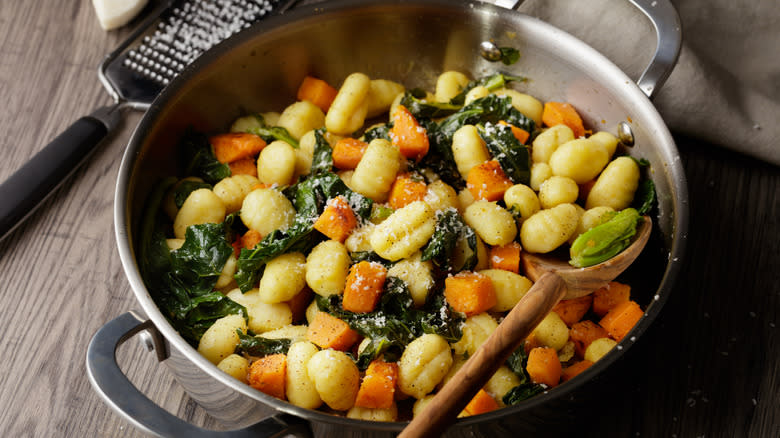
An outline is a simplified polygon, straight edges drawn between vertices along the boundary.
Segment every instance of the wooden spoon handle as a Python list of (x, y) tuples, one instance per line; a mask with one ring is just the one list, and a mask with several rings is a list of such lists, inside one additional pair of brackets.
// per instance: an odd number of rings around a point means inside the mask
[(416, 416), (399, 435), (399, 438), (426, 437), (440, 436), (448, 428), (471, 399), (476, 394), (526, 337), (563, 297), (566, 291), (565, 283), (557, 274), (547, 273), (541, 277), (516, 305), (482, 346), (469, 359), (438, 393), (421, 414)]

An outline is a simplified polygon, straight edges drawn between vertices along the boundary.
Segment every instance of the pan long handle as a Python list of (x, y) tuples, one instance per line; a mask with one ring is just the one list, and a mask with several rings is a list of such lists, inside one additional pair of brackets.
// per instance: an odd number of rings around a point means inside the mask
[(119, 122), (120, 117), (119, 104), (98, 109), (88, 116), (80, 118), (53, 140), (7, 180), (0, 185), (0, 242), (27, 217), (78, 167)]
[[(671, 73), (678, 59), (682, 43), (682, 28), (679, 15), (670, 0), (628, 0), (648, 17), (656, 32), (657, 42), (656, 50), (648, 66), (641, 75), (637, 82), (638, 86), (647, 96), (652, 99)], [(487, 0), (495, 5), (509, 9), (516, 9), (522, 4), (524, 0)]]
[(229, 431), (214, 431), (203, 429), (188, 423), (169, 413), (150, 400), (133, 385), (121, 370), (116, 360), (115, 352), (121, 344), (135, 335), (144, 331), (150, 332), (159, 359), (164, 359), (164, 345), (161, 337), (150, 320), (145, 321), (133, 312), (127, 312), (104, 325), (93, 337), (88, 347), (86, 361), (88, 377), (93, 387), (112, 408), (140, 429), (155, 436), (166, 437), (210, 438), (223, 437), (237, 438), (282, 437), (292, 435), (304, 437), (311, 436), (310, 428), (304, 420), (288, 415), (273, 416), (244, 429)]

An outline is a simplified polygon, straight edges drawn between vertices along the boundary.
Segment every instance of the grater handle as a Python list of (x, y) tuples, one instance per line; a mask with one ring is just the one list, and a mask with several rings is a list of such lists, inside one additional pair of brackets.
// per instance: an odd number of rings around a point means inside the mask
[(0, 242), (4, 239), (46, 199), (79, 166), (119, 121), (119, 105), (101, 108), (89, 115), (79, 119), (58, 136), (0, 185)]

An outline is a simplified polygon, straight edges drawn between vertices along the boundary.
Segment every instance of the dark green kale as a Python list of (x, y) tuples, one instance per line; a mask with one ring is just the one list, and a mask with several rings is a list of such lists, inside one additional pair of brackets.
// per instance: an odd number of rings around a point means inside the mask
[(289, 133), (285, 128), (277, 126), (269, 126), (267, 125), (263, 116), (259, 114), (255, 114), (254, 117), (258, 123), (258, 126), (253, 126), (245, 131), (259, 136), (269, 143), (276, 140), (284, 141), (291, 145), (294, 148), (299, 148), (299, 144), (297, 140), (289, 134)]
[[(431, 260), (440, 269), (452, 274), (465, 270), (471, 270), (477, 264), (477, 238), (474, 230), (469, 227), (455, 210), (445, 210), (437, 213), (437, 220), (433, 236), (427, 245), (423, 248), (421, 260), (426, 261)], [(458, 243), (468, 248), (468, 252), (461, 266), (453, 266), (453, 255)]]
[(655, 186), (652, 180), (648, 178), (646, 178), (641, 181), (635, 194), (632, 206), (637, 210), (639, 215), (644, 215), (648, 214), (655, 204), (656, 200), (656, 191)]
[(520, 60), (520, 53), (517, 49), (509, 47), (501, 47), (499, 49), (501, 53), (501, 62), (508, 66), (513, 64)]
[(516, 184), (523, 184), (528, 185), (530, 180), (530, 153), (528, 148), (520, 143), (514, 136), (510, 127), (498, 124), (488, 123), (485, 126), (479, 125), (478, 130), (479, 134), (486, 143), (487, 149), (491, 154), (499, 163), (503, 171), (512, 182)]
[(265, 338), (261, 336), (254, 336), (249, 334), (245, 334), (239, 330), (236, 331), (239, 337), (239, 342), (235, 350), (236, 355), (245, 353), (251, 356), (257, 356), (259, 357), (274, 354), (286, 354), (292, 342), (290, 339), (275, 339)]
[(208, 138), (205, 134), (188, 129), (182, 137), (177, 147), (178, 162), (183, 164), (182, 175), (193, 176), (199, 177), (210, 184), (214, 184), (231, 175), (230, 169), (228, 165), (218, 161), (215, 156)]
[(425, 102), (426, 92), (420, 89), (413, 89), (406, 92), (400, 102), (400, 104), (407, 108), (412, 115), (418, 120), (422, 118), (429, 119), (439, 118), (451, 115), (461, 109), (463, 103), (457, 104), (442, 102)]
[(321, 128), (314, 131), (315, 139), (315, 146), (313, 154), (312, 164), (310, 170), (310, 175), (315, 175), (331, 171), (333, 166), (332, 149), (330, 145), (324, 137), (325, 129)]
[(390, 141), (389, 133), (392, 128), (393, 124), (391, 123), (386, 124), (374, 127), (366, 131), (363, 136), (363, 141), (369, 143), (375, 139), (384, 139)]
[(353, 329), (371, 341), (357, 359), (358, 366), (363, 370), (374, 359), (382, 353), (387, 360), (396, 360), (410, 342), (426, 333), (433, 333), (441, 335), (453, 343), (461, 338), (460, 328), (464, 319), (462, 315), (456, 313), (449, 308), (443, 298), (433, 298), (421, 309), (415, 309), (412, 297), (404, 281), (396, 277), (389, 276), (385, 282), (384, 289), (376, 310), (369, 313), (353, 313), (343, 309), (340, 296), (334, 295), (326, 297), (316, 296), (317, 304), (320, 309), (346, 322)]
[(213, 289), (226, 262), (233, 250), (226, 237), (225, 224), (202, 224), (188, 227), (183, 246), (175, 251), (169, 251), (164, 230), (170, 227), (158, 210), (164, 195), (174, 182), (170, 179), (161, 183), (148, 199), (142, 227), (139, 249), (140, 268), (145, 285), (161, 311), (182, 336), (195, 346), (205, 331), (218, 319), (231, 314), (247, 315), (246, 309)]

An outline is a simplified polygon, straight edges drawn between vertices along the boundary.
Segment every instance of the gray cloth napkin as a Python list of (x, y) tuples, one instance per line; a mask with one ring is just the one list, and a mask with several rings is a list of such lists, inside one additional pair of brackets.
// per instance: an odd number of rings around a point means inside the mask
[[(658, 93), (653, 102), (672, 131), (681, 133), (755, 157), (775, 165), (780, 165), (780, 29), (780, 10), (777, 0), (753, 0), (749, 2), (737, 2), (726, 0), (677, 0), (672, 2), (680, 14), (683, 31), (683, 46), (678, 63), (666, 83)], [(604, 54), (632, 78), (637, 79), (651, 58), (655, 48), (655, 34), (650, 23), (643, 14), (626, 0), (527, 0), (518, 8), (521, 12), (539, 18), (576, 36)]]

